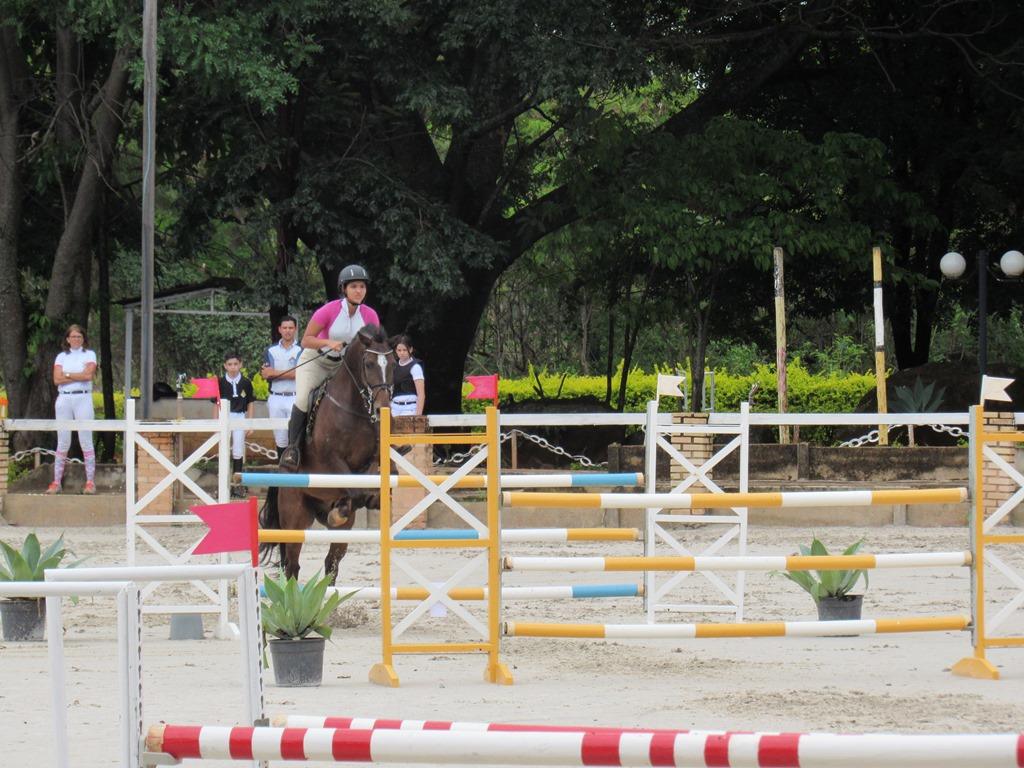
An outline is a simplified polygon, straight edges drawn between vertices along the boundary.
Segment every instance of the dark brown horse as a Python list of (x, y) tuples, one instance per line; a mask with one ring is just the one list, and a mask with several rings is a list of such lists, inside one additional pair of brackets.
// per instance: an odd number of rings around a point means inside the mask
[[(328, 381), (315, 416), (312, 431), (305, 439), (299, 471), (303, 473), (352, 474), (377, 473), (379, 465), (379, 410), (389, 406), (395, 361), (393, 346), (379, 327), (370, 325), (363, 328), (345, 348), (338, 369)], [(271, 487), (260, 515), (261, 527), (265, 529), (302, 530), (309, 528), (315, 519), (332, 531), (352, 529), (356, 508), (376, 503), (379, 491), (347, 491), (343, 489)], [(275, 548), (279, 548), (280, 562), (286, 577), (298, 577), (301, 544), (261, 544), (261, 560), (265, 565), (272, 559)], [(325, 572), (335, 580), (339, 562), (346, 553), (348, 545), (344, 543), (331, 544), (324, 565)]]

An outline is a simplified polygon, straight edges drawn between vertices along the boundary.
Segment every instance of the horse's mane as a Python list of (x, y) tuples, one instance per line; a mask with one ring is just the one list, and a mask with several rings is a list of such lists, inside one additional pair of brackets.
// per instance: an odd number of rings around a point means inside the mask
[(360, 334), (365, 334), (369, 336), (372, 342), (387, 342), (387, 336), (385, 330), (377, 325), (372, 323), (364, 326), (360, 330), (355, 336), (353, 341), (359, 340), (361, 342)]

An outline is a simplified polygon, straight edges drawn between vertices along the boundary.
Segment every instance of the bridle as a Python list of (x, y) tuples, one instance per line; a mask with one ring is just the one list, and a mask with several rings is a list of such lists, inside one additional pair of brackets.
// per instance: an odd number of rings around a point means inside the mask
[[(365, 375), (357, 377), (350, 367), (347, 358), (347, 351), (342, 356), (341, 361), (357, 389), (365, 407), (367, 416), (372, 424), (376, 424), (379, 420), (378, 412), (374, 410), (373, 405), (377, 392), (383, 389), (387, 392), (389, 401), (393, 388), (393, 384), (388, 384), (386, 374), (388, 362), (387, 357), (396, 355), (394, 350), (380, 351), (363, 348), (362, 357), (375, 356), (381, 372), (382, 383), (374, 384), (368, 384), (365, 379)], [(339, 402), (327, 391), (327, 396), (332, 403), (343, 410), (361, 415)]]

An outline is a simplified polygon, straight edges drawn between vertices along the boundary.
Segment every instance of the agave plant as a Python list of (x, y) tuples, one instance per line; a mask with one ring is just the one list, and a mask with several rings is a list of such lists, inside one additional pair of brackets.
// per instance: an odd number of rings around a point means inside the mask
[[(868, 574), (866, 570), (853, 570), (795, 571), (787, 571), (782, 574), (809, 593), (817, 604), (822, 597), (842, 597), (848, 594), (856, 585), (860, 578), (864, 578), (866, 590), (868, 586)], [(830, 554), (824, 544), (815, 537), (809, 547), (800, 544), (801, 555), (826, 556)], [(857, 553), (864, 541), (860, 540), (843, 551), (842, 555), (852, 555)]]
[[(905, 413), (937, 413), (943, 405), (946, 390), (943, 386), (936, 391), (936, 382), (930, 382), (926, 386), (918, 376), (912, 387), (896, 386), (893, 407), (894, 412)], [(915, 446), (915, 425), (908, 425), (908, 442), (910, 446)]]
[(267, 599), (262, 603), (262, 625), (267, 633), (281, 639), (302, 639), (313, 632), (329, 640), (332, 630), (327, 622), (330, 615), (340, 603), (352, 596), (355, 592), (343, 596), (336, 593), (326, 596), (331, 581), (328, 575), (322, 577), (318, 574), (301, 586), (294, 577), (286, 579), (282, 575), (279, 579), (265, 578), (264, 585)]
[(0, 549), (7, 564), (0, 563), (0, 581), (11, 582), (34, 581), (44, 581), (46, 570), (59, 567), (61, 562), (69, 552), (64, 544), (63, 535), (43, 551), (35, 533), (29, 533), (19, 551), (5, 542), (0, 541)]

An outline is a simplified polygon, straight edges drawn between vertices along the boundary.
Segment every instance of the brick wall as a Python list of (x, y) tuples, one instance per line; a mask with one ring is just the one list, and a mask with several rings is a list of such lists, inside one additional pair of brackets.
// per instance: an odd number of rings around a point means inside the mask
[[(989, 460), (985, 460), (983, 468), (984, 496), (985, 515), (989, 515), (1019, 489), (1017, 483)], [(984, 431), (989, 432), (1016, 432), (1016, 427), (1013, 412), (986, 412), (984, 420)], [(996, 442), (986, 444), (1011, 466), (1016, 466), (1017, 444), (1010, 442)], [(1001, 522), (1006, 524), (1011, 520), (1008, 514)]]
[[(706, 433), (702, 434), (674, 434), (670, 436), (671, 444), (698, 467), (711, 458), (713, 454), (713, 435)], [(674, 424), (708, 425), (709, 417), (708, 413), (675, 413), (671, 416)], [(672, 461), (670, 469), (670, 475), (673, 487), (691, 475), (677, 461)], [(698, 484), (698, 491), (706, 490), (703, 486)], [(714, 474), (709, 472), (709, 476)]]
[[(168, 475), (167, 471), (141, 447), (136, 447), (136, 498), (140, 499)], [(141, 436), (149, 441), (151, 445), (173, 462), (175, 454), (174, 449), (174, 435), (170, 433), (148, 433)], [(141, 514), (171, 514), (173, 510), (173, 483), (149, 504)]]
[[(420, 488), (395, 488), (392, 493), (392, 522), (396, 521), (426, 495), (425, 489)], [(430, 432), (427, 416), (397, 416), (392, 419), (392, 430), (394, 434), (425, 434)], [(413, 445), (411, 450), (404, 456), (418, 469), (430, 475), (433, 465), (433, 447), (429, 445)], [(426, 528), (427, 516), (425, 512), (409, 523), (407, 528), (412, 529)], [(392, 474), (406, 474), (396, 470), (393, 465)]]

